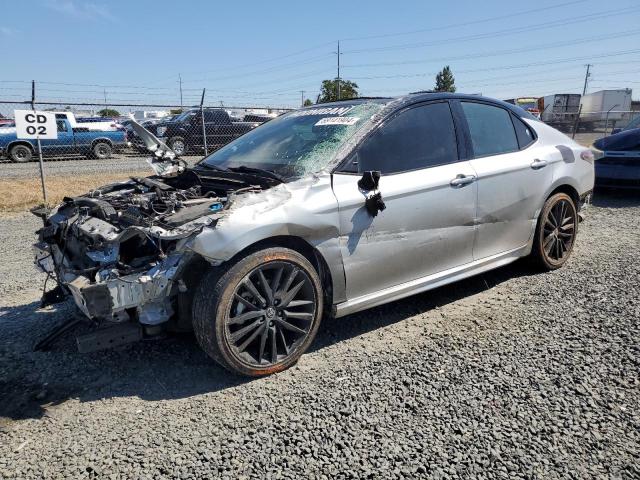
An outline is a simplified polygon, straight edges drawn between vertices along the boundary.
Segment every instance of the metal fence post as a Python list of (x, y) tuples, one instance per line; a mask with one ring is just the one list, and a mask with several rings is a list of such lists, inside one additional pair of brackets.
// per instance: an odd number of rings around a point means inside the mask
[(204, 87), (203, 89), (200, 106), (201, 120), (202, 125), (203, 141), (204, 146), (205, 156), (208, 156), (207, 137), (206, 132), (206, 128), (204, 116), (203, 106), (205, 94), (206, 89)]
[(608, 121), (609, 115), (611, 111), (615, 108), (619, 106), (619, 104), (616, 104), (608, 110), (606, 114), (604, 132), (603, 137), (607, 135)]
[(578, 128), (578, 124), (579, 124), (582, 107), (582, 104), (580, 104), (578, 112), (573, 126), (572, 139), (575, 139), (576, 132)]
[[(36, 141), (39, 159), (39, 168), (40, 172), (41, 182), (43, 197), (45, 208), (48, 206), (48, 201), (45, 182), (45, 177), (42, 151), (40, 138), (38, 137)], [(36, 111), (35, 110), (35, 80), (32, 80), (32, 87), (31, 104), (32, 110)]]

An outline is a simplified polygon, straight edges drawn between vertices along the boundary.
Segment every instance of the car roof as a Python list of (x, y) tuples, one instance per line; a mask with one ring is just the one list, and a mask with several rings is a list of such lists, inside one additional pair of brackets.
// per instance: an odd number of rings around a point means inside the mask
[(525, 110), (515, 105), (499, 100), (479, 95), (444, 92), (417, 92), (397, 97), (359, 97), (347, 100), (318, 104), (306, 108), (311, 108), (320, 106), (327, 107), (345, 105), (352, 105), (355, 103), (364, 103), (370, 101), (387, 104), (394, 103), (394, 110), (409, 105), (426, 101), (443, 100), (447, 99), (470, 100), (493, 104), (507, 109), (520, 118), (537, 121), (538, 119)]

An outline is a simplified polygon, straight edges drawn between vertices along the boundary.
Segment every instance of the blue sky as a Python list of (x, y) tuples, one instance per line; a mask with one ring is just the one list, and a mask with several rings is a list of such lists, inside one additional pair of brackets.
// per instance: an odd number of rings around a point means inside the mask
[(594, 64), (589, 90), (629, 87), (640, 93), (640, 3), (636, 0), (620, 0), (612, 11), (602, 0), (570, 0), (518, 2), (512, 0), (406, 1), (266, 1), (223, 2), (198, 1), (0, 0), (0, 47), (3, 61), (0, 71), (0, 100), (21, 99), (30, 93), (29, 80), (38, 80), (38, 98), (64, 101), (103, 101), (105, 91), (109, 103), (179, 103), (178, 74), (182, 75), (184, 104), (197, 104), (201, 89), (206, 86), (208, 103), (223, 101), (225, 105), (297, 106), (300, 101), (300, 90), (314, 100), (322, 79), (336, 77), (337, 40), (341, 42), (341, 77), (357, 81), (362, 95), (394, 95), (433, 87), (435, 74), (445, 64), (451, 65), (459, 91), (503, 98), (564, 92), (581, 92), (586, 62)]

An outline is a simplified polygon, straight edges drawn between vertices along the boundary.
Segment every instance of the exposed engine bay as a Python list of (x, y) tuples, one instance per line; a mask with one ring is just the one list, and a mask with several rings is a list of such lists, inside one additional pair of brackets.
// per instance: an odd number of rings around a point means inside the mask
[(237, 195), (249, 192), (261, 191), (266, 185), (252, 185), (250, 180), (219, 173), (207, 176), (198, 174), (196, 169), (185, 169), (177, 175), (169, 177), (151, 176), (108, 185), (78, 197), (67, 198), (47, 216), (43, 216), (45, 226), (39, 230), (39, 242), (35, 245), (37, 266), (56, 280), (59, 289), (73, 296), (76, 304), (88, 318), (96, 321), (123, 322), (134, 318), (144, 325), (156, 325), (167, 321), (175, 312), (175, 295), (186, 286), (176, 279), (181, 269), (187, 265), (191, 255), (187, 248), (189, 240), (206, 228), (213, 228)]

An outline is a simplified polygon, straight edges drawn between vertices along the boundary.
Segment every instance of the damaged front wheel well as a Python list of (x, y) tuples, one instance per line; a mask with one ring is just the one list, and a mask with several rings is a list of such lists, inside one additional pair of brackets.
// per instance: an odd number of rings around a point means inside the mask
[(301, 237), (284, 235), (264, 239), (246, 247), (224, 264), (232, 265), (244, 257), (254, 252), (274, 247), (282, 247), (291, 249), (301, 254), (311, 263), (318, 273), (322, 283), (324, 294), (324, 306), (327, 314), (331, 312), (333, 303), (333, 286), (329, 268), (325, 259), (319, 251)]
[(177, 331), (185, 331), (192, 330), (192, 305), (194, 292), (207, 271), (214, 269), (219, 270), (221, 275), (229, 268), (243, 258), (257, 251), (275, 247), (282, 247), (291, 249), (301, 254), (311, 263), (318, 273), (322, 283), (324, 295), (325, 314), (331, 314), (333, 297), (332, 283), (329, 268), (324, 258), (320, 252), (302, 238), (293, 236), (276, 236), (259, 241), (247, 247), (219, 266), (213, 267), (202, 257), (196, 255), (184, 266), (180, 280), (187, 289), (179, 291), (177, 299), (178, 313), (177, 318), (173, 319), (170, 329)]

